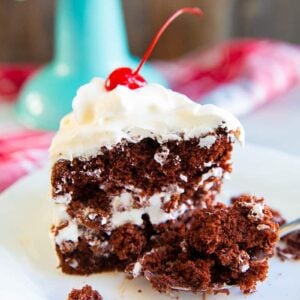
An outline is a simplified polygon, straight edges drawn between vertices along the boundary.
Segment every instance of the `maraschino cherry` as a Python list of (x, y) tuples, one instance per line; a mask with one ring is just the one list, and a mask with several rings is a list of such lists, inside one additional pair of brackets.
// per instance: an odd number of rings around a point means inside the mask
[(140, 63), (137, 68), (133, 70), (127, 67), (123, 67), (115, 69), (108, 77), (105, 82), (105, 87), (107, 91), (111, 91), (119, 85), (126, 86), (131, 89), (136, 89), (145, 85), (146, 81), (142, 76), (138, 74), (140, 70), (147, 60), (151, 54), (154, 48), (162, 34), (171, 23), (180, 15), (184, 13), (188, 13), (197, 15), (202, 17), (203, 13), (199, 8), (192, 8), (188, 7), (186, 8), (182, 8), (177, 11), (166, 21), (158, 32), (153, 39), (143, 57)]

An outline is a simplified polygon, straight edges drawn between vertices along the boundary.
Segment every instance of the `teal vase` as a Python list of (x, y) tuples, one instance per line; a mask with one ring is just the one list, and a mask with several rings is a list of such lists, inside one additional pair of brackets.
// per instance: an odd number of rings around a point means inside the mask
[[(130, 55), (122, 9), (122, 4), (120, 0), (58, 0), (56, 12), (55, 41), (55, 48), (53, 60), (28, 81), (21, 93), (16, 108), (17, 118), (27, 126), (47, 130), (54, 130), (58, 128), (60, 119), (67, 113), (71, 111), (72, 100), (79, 86), (89, 81), (95, 76), (105, 78), (117, 67), (126, 66), (133, 68), (137, 67), (138, 60)], [(164, 78), (155, 70), (151, 66), (146, 64), (141, 72), (147, 81), (166, 84)]]

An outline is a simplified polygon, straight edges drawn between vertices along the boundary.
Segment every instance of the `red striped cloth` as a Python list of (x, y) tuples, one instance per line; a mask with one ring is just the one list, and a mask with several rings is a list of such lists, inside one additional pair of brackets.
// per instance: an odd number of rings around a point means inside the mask
[(196, 101), (215, 104), (228, 110), (237, 115), (241, 115), (253, 111), (265, 103), (276, 100), (276, 97), (287, 91), (292, 87), (300, 83), (300, 47), (286, 43), (269, 40), (258, 40), (248, 39), (232, 41), (219, 45), (200, 53), (196, 52), (172, 63), (161, 63), (157, 66), (165, 75), (168, 79), (172, 88), (187, 95)]
[[(295, 85), (300, 83), (300, 47), (285, 43), (267, 40), (238, 40), (224, 43), (204, 52), (196, 52), (174, 62), (159, 62), (154, 65), (164, 73), (172, 88), (189, 96), (196, 101), (203, 103), (214, 103), (231, 111), (238, 115), (251, 112), (261, 105), (275, 100), (277, 96), (285, 92)], [(0, 137), (0, 191), (21, 177), (44, 164), (47, 160), (47, 150), (50, 144), (53, 133), (39, 132), (24, 129), (20, 132)], [(26, 76), (30, 75), (35, 69), (30, 67), (19, 72), (15, 69), (11, 73), (5, 65), (5, 73), (0, 66), (0, 95), (10, 98), (18, 91)]]
[(0, 137), (0, 191), (3, 190), (19, 178), (32, 171), (44, 165), (48, 157), (48, 148), (53, 135), (53, 133), (40, 132), (28, 130), (21, 130), (23, 131), (12, 134), (6, 135)]

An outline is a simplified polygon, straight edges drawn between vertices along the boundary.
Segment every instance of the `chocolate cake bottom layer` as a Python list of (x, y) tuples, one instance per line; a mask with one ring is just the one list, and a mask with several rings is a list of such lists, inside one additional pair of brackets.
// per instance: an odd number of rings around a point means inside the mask
[(73, 249), (70, 243), (70, 249), (57, 248), (63, 272), (74, 274), (88, 274), (112, 270), (126, 270), (132, 277), (143, 276), (152, 283), (153, 287), (162, 292), (168, 292), (172, 290), (184, 290), (213, 292), (237, 284), (243, 292), (248, 293), (254, 290), (257, 282), (265, 280), (268, 269), (268, 258), (273, 254), (273, 250), (278, 237), (278, 225), (273, 219), (270, 209), (264, 204), (263, 200), (248, 196), (244, 196), (235, 199), (234, 204), (229, 207), (219, 204), (213, 207), (186, 212), (179, 219), (153, 226), (145, 214), (142, 226), (127, 224), (116, 229), (101, 243), (97, 244), (82, 238)]
[[(60, 221), (53, 229), (55, 237), (56, 249), (60, 261), (60, 265), (63, 272), (73, 274), (88, 274), (116, 269), (122, 270), (129, 264), (136, 261), (138, 257), (151, 249), (152, 245), (151, 239), (156, 233), (156, 229), (161, 224), (177, 223), (180, 219), (187, 217), (197, 207), (203, 207), (200, 200), (198, 203), (195, 199), (192, 206), (181, 214), (176, 210), (175, 218), (158, 224), (154, 224), (147, 213), (141, 215), (141, 220), (138, 224), (126, 223), (113, 228), (111, 224), (109, 214), (106, 222), (97, 215), (98, 211), (90, 207), (86, 207), (80, 203), (77, 204), (76, 209), (71, 210), (72, 205), (56, 204), (59, 214), (64, 216)], [(133, 208), (127, 212), (122, 210), (117, 216), (122, 220), (122, 214), (136, 214), (135, 210), (140, 212), (140, 208)], [(219, 179), (214, 179), (214, 186), (210, 191), (219, 191), (220, 186)], [(163, 214), (159, 210), (158, 213)]]
[(72, 242), (67, 242), (63, 243), (63, 246), (56, 245), (56, 250), (60, 260), (60, 266), (63, 272), (71, 274), (88, 274), (116, 270), (124, 270), (127, 265), (136, 261), (139, 256), (150, 249), (150, 238), (153, 233), (153, 228), (146, 220), (143, 225), (139, 226), (131, 224), (125, 224), (112, 231), (109, 235), (103, 232), (96, 234), (94, 231), (93, 236), (85, 231), (79, 238), (76, 244)]

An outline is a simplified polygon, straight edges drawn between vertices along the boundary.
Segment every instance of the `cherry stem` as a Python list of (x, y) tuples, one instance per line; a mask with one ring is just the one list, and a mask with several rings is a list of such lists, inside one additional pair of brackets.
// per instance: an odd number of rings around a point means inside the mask
[(196, 7), (192, 8), (191, 7), (187, 7), (178, 10), (170, 17), (167, 20), (160, 29), (151, 42), (140, 63), (136, 69), (133, 73), (133, 75), (134, 75), (138, 74), (140, 70), (143, 66), (151, 54), (155, 46), (163, 33), (166, 29), (176, 18), (182, 14), (187, 13), (193, 14), (195, 15), (202, 16), (204, 12), (200, 9)]

